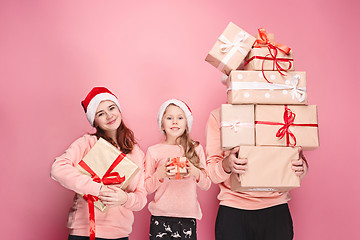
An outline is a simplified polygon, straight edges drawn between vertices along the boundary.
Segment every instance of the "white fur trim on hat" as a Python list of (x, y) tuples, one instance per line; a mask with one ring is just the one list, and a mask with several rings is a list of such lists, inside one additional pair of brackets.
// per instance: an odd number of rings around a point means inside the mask
[(118, 107), (120, 112), (121, 112), (120, 104), (119, 103), (117, 98), (113, 95), (109, 93), (105, 92), (106, 93), (101, 93), (92, 98), (88, 105), (86, 113), (87, 118), (91, 125), (94, 126), (94, 121), (97, 108), (102, 101), (109, 100), (113, 101), (117, 106)]
[(165, 111), (167, 107), (171, 104), (173, 104), (181, 108), (184, 112), (186, 117), (188, 130), (191, 131), (191, 129), (193, 122), (193, 118), (192, 113), (189, 107), (182, 101), (175, 99), (169, 99), (162, 104), (158, 112), (158, 126), (161, 131), (162, 129), (162, 119)]

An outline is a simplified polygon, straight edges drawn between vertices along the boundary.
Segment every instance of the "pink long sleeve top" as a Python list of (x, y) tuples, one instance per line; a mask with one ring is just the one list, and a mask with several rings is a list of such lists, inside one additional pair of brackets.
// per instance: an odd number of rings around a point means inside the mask
[(219, 108), (212, 111), (208, 120), (206, 130), (206, 137), (207, 169), (209, 177), (214, 183), (219, 185), (220, 189), (218, 196), (221, 205), (227, 206), (240, 209), (252, 210), (265, 208), (285, 203), (290, 200), (290, 196), (288, 192), (235, 192), (230, 190), (230, 174), (225, 172), (222, 166), (222, 162), (226, 153), (221, 149), (220, 128), (220, 108)]
[[(93, 181), (89, 176), (81, 174), (75, 167), (78, 162), (87, 154), (97, 141), (96, 136), (85, 135), (71, 144), (69, 148), (60, 156), (56, 158), (52, 166), (51, 173), (51, 177), (67, 188), (77, 193), (74, 198), (74, 202), (69, 214), (67, 226), (70, 230), (70, 235), (89, 236), (89, 214), (88, 203), (79, 194), (90, 194), (95, 196), (99, 195), (101, 184)], [(129, 236), (132, 230), (132, 226), (134, 219), (133, 211), (139, 211), (146, 205), (146, 191), (144, 187), (144, 173), (143, 169), (144, 159), (144, 153), (136, 144), (133, 150), (126, 156), (139, 166), (140, 170), (132, 180), (124, 191), (127, 192), (128, 199), (124, 204), (109, 208), (103, 212), (95, 208), (96, 237), (103, 238), (120, 238)]]
[[(148, 208), (151, 214), (156, 216), (180, 217), (201, 219), (202, 215), (200, 205), (197, 199), (197, 195), (196, 186), (205, 191), (209, 189), (211, 182), (206, 173), (206, 171), (201, 171), (199, 180), (197, 182), (194, 177), (190, 177), (178, 180), (172, 179), (174, 180), (165, 179), (161, 182), (155, 173), (157, 168), (165, 164), (168, 158), (183, 157), (184, 151), (180, 145), (170, 145), (161, 143), (148, 148), (145, 159), (145, 188), (149, 194), (155, 192), (154, 199), (148, 204)], [(202, 146), (198, 145), (195, 150), (200, 159), (200, 167), (206, 169), (206, 163), (205, 154)]]

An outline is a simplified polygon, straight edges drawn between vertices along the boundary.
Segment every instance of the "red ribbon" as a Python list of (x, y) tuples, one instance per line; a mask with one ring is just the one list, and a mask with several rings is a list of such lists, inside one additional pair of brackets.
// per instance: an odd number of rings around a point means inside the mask
[[(286, 146), (296, 146), (296, 138), (294, 134), (289, 130), (290, 126), (301, 126), (318, 127), (318, 124), (295, 124), (294, 122), (296, 115), (296, 114), (291, 111), (288, 107), (289, 106), (285, 105), (285, 109), (283, 117), (284, 121), (284, 123), (273, 122), (261, 121), (255, 121), (255, 124), (277, 125), (282, 125), (282, 127), (277, 131), (276, 136), (280, 139), (281, 139), (286, 136)], [(290, 136), (293, 141), (293, 143), (291, 143)]]
[[(125, 181), (125, 176), (121, 177), (120, 176), (118, 172), (112, 172), (115, 167), (123, 160), (126, 155), (122, 152), (114, 161), (102, 178), (100, 178), (82, 159), (79, 163), (80, 166), (90, 173), (93, 181), (100, 183), (102, 182), (104, 185), (119, 184)], [(89, 194), (85, 194), (83, 197), (87, 202), (88, 200), (89, 212), (90, 234), (90, 240), (95, 240), (95, 213), (94, 202), (99, 201), (98, 197)]]
[(258, 48), (271, 45), (271, 46), (280, 50), (287, 54), (289, 54), (291, 50), (291, 48), (290, 48), (285, 45), (279, 43), (273, 42), (269, 40), (268, 34), (264, 28), (259, 28), (258, 30), (259, 36), (256, 40), (253, 47)]
[(174, 158), (170, 160), (172, 162), (168, 165), (171, 166), (177, 166), (177, 171), (175, 179), (181, 179), (180, 172), (180, 168), (182, 168), (186, 167), (186, 160), (185, 162), (181, 162), (180, 159), (180, 157), (175, 157), (177, 158)]

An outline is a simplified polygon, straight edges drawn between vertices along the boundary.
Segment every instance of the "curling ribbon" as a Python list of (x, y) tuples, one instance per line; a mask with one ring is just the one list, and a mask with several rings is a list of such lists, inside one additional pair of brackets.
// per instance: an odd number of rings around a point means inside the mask
[(259, 34), (259, 38), (257, 38), (254, 44), (255, 49), (256, 48), (259, 48), (264, 46), (268, 46), (270, 45), (282, 51), (287, 54), (289, 54), (291, 50), (291, 48), (290, 48), (285, 45), (279, 43), (273, 42), (269, 40), (268, 34), (264, 28), (259, 28), (258, 31)]
[[(122, 152), (114, 161), (109, 168), (102, 178), (100, 178), (82, 159), (79, 163), (80, 166), (90, 173), (93, 181), (100, 183), (102, 182), (104, 185), (119, 184), (125, 181), (125, 176), (121, 177), (120, 176), (118, 172), (111, 172), (124, 158), (126, 155)], [(90, 234), (90, 240), (95, 240), (95, 215), (94, 202), (99, 201), (98, 197), (91, 195), (87, 194), (82, 197), (87, 201), (88, 201), (89, 211)]]
[[(277, 131), (276, 136), (280, 139), (286, 137), (286, 146), (296, 146), (296, 138), (294, 134), (290, 131), (289, 127), (292, 126), (301, 126), (318, 127), (318, 124), (295, 124), (294, 122), (296, 115), (296, 114), (291, 111), (288, 107), (289, 106), (285, 105), (285, 110), (283, 115), (284, 123), (271, 122), (263, 121), (255, 121), (255, 124), (277, 125), (282, 125), (282, 127)], [(293, 141), (291, 143), (290, 136)]]
[(180, 161), (181, 158), (179, 157), (175, 157), (177, 158), (174, 158), (170, 160), (172, 162), (168, 165), (171, 166), (175, 166), (177, 167), (177, 171), (175, 179), (181, 179), (180, 174), (180, 168), (182, 168), (186, 167), (186, 161), (184, 162)]

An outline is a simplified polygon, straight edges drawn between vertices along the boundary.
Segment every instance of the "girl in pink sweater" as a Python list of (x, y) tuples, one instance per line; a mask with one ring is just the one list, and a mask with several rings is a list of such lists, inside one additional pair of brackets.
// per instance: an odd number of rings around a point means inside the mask
[[(51, 170), (51, 177), (67, 188), (75, 192), (74, 203), (69, 215), (67, 226), (70, 230), (69, 240), (77, 239), (79, 240), (91, 239), (104, 239), (116, 239), (127, 240), (132, 230), (132, 226), (134, 219), (133, 211), (139, 211), (146, 205), (146, 191), (144, 187), (144, 173), (143, 175), (144, 154), (138, 146), (134, 138), (133, 132), (127, 128), (122, 119), (119, 102), (114, 94), (104, 87), (95, 87), (89, 93), (86, 98), (82, 101), (82, 105), (86, 113), (87, 118), (92, 126), (96, 128), (96, 133), (90, 135), (86, 134), (71, 144), (64, 154), (56, 158)], [(89, 176), (81, 174), (75, 167), (96, 143), (99, 137), (106, 139), (136, 163), (140, 169), (125, 190), (120, 189), (120, 185), (103, 185), (94, 181)], [(95, 233), (89, 234), (89, 211), (88, 202), (78, 194), (83, 194), (92, 195), (97, 197), (109, 208), (103, 212), (95, 208)]]
[[(165, 133), (165, 141), (159, 144), (154, 145), (148, 148), (145, 159), (145, 187), (148, 193), (155, 193), (154, 199), (149, 203), (148, 207), (151, 214), (150, 229), (149, 239), (197, 239), (196, 228), (196, 219), (201, 219), (202, 215), (199, 203), (197, 197), (196, 186), (203, 190), (208, 190), (211, 184), (205, 170), (206, 162), (204, 151), (199, 142), (192, 140), (189, 135), (193, 120), (192, 114), (190, 109), (184, 102), (174, 99), (170, 99), (162, 104), (158, 113), (158, 120), (159, 128)], [(177, 169), (167, 160), (184, 156), (188, 159), (186, 165), (187, 173), (183, 179), (178, 180), (174, 179), (175, 173), (169, 173)]]

